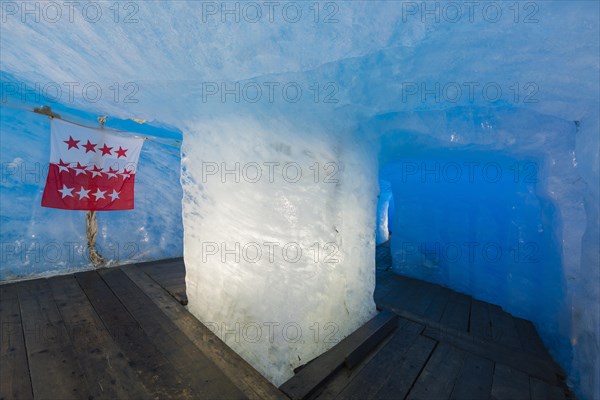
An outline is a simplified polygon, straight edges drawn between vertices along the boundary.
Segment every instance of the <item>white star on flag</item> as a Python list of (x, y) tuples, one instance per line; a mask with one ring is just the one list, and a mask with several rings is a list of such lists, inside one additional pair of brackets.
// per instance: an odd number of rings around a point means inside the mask
[(94, 210), (105, 211), (130, 210), (134, 208), (134, 189), (137, 166), (144, 140), (128, 132), (114, 133), (108, 130), (90, 128), (55, 118), (50, 121), (51, 130), (50, 157), (46, 182), (41, 202), (43, 207), (71, 210)]
[(111, 178), (116, 178), (117, 176), (118, 169), (113, 169), (112, 167), (110, 168), (109, 168), (108, 172), (105, 172), (105, 173), (110, 181)]
[(78, 163), (76, 167), (74, 169), (76, 172), (76, 176), (80, 175), (81, 174), (86, 174), (87, 171), (85, 166), (83, 166)]
[(68, 163), (64, 163), (61, 158), (59, 162), (57, 165), (59, 169), (59, 172), (68, 172), (69, 170), (69, 165)]
[(73, 197), (72, 191), (76, 188), (72, 187), (74, 188), (69, 188), (64, 184), (63, 183), (63, 188), (57, 191), (61, 193), (63, 199), (64, 198), (68, 196)]
[(95, 165), (92, 167), (94, 168), (88, 171), (92, 173), (92, 178), (99, 176), (102, 176), (102, 170)]
[(80, 200), (84, 198), (89, 198), (88, 192), (89, 194), (90, 190), (85, 190), (82, 185), (82, 187), (78, 192), (74, 192), (79, 195)]
[(105, 199), (104, 194), (107, 192), (105, 191), (101, 191), (98, 187), (97, 191), (92, 195), (96, 197), (96, 201), (98, 201), (101, 197), (101, 199)]
[(111, 197), (112, 201), (114, 201), (119, 198), (119, 193), (121, 192), (117, 192), (117, 191), (113, 189), (113, 191), (110, 195), (109, 193), (109, 197)]

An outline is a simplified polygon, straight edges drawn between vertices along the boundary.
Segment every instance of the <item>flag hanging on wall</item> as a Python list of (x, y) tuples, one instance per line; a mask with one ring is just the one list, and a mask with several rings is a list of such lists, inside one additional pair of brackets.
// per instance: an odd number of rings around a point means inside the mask
[(134, 184), (138, 161), (144, 140), (140, 138), (122, 137), (107, 131), (79, 126), (54, 118), (51, 122), (51, 147), (50, 162), (47, 180), (42, 199), (42, 206), (61, 209), (106, 211), (113, 210), (126, 210), (134, 208)]

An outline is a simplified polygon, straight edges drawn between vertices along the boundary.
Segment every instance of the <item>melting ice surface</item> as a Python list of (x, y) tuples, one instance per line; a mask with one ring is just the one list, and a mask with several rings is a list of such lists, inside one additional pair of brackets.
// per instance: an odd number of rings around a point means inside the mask
[[(191, 311), (276, 384), (288, 377), (293, 369), (333, 344), (332, 326), (339, 340), (371, 315), (375, 242), (385, 239), (384, 199), (390, 192), (376, 189), (378, 177), (388, 182), (395, 208), (390, 218), (394, 264), (396, 271), (436, 282), (500, 305), (508, 311), (533, 320), (550, 350), (567, 371), (577, 393), (583, 398), (599, 398), (599, 265), (598, 229), (599, 35), (597, 2), (537, 2), (534, 9), (496, 3), (504, 11), (499, 19), (477, 7), (471, 20), (465, 7), (460, 21), (420, 14), (419, 3), (340, 1), (334, 23), (322, 21), (332, 9), (323, 9), (316, 20), (313, 2), (300, 3), (305, 17), (293, 24), (281, 18), (254, 23), (204, 14), (196, 2), (138, 2), (137, 23), (115, 23), (111, 16), (92, 24), (76, 14), (73, 22), (57, 23), (21, 18), (21, 14), (3, 13), (0, 67), (22, 83), (97, 82), (106, 94), (93, 103), (79, 92), (71, 99), (66, 94), (57, 102), (90, 114), (143, 118), (172, 126), (183, 133), (182, 181), (183, 206), (173, 170), (178, 161), (161, 153), (142, 155), (137, 196), (143, 199), (133, 217), (107, 215), (113, 226), (130, 217), (130, 224), (110, 232), (112, 238), (148, 240), (142, 260), (180, 253), (181, 236), (177, 214), (183, 209), (184, 249)], [(11, 243), (32, 236), (45, 243), (77, 232), (74, 216), (40, 209), (35, 195), (42, 185), (25, 185), (11, 179), (2, 181), (2, 243)], [(2, 164), (18, 159), (46, 163), (45, 127), (2, 110)], [(452, 181), (453, 171), (449, 166), (443, 181), (422, 183), (407, 167), (461, 164), (474, 160), (482, 165), (496, 162), (505, 174), (496, 184), (485, 179)], [(296, 182), (230, 182), (235, 178), (235, 161), (246, 167), (244, 178), (254, 177), (251, 163), (275, 163), (297, 162), (306, 174)], [(340, 261), (333, 266), (307, 258), (291, 263), (276, 248), (271, 262), (264, 242), (297, 243), (305, 257), (313, 245), (336, 244)], [(312, 164), (339, 163), (339, 183), (310, 182)], [(276, 90), (273, 101), (268, 100), (267, 82), (299, 84), (305, 95), (295, 104)], [(136, 103), (117, 101), (108, 87), (116, 82), (137, 84)], [(253, 104), (251, 91), (222, 97), (221, 82), (234, 90), (236, 81), (242, 88), (263, 87), (263, 98)], [(2, 261), (2, 276), (19, 276), (26, 267), (20, 254), (10, 263)], [(534, 182), (508, 179), (516, 162), (523, 175), (536, 171)], [(522, 263), (505, 256), (525, 245), (517, 254), (538, 262)], [(227, 251), (240, 245), (240, 263)], [(476, 259), (463, 255), (488, 246)], [(223, 163), (234, 172), (221, 181)], [(452, 241), (461, 243), (461, 258), (453, 251)], [(33, 272), (51, 270), (57, 264), (49, 262)], [(260, 248), (262, 258), (253, 263), (243, 258), (252, 259)], [(41, 221), (60, 221), (49, 230)], [(273, 321), (274, 340), (265, 339)], [(85, 261), (71, 266), (83, 269)], [(102, 15), (113, 16), (107, 7)]]

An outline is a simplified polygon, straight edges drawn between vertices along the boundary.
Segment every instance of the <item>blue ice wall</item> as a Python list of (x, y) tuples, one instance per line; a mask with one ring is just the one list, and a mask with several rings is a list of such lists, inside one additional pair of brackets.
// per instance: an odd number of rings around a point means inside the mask
[[(0, 281), (65, 273), (92, 268), (88, 255), (85, 231), (85, 211), (69, 211), (41, 207), (41, 198), (47, 174), (50, 146), (50, 126), (48, 117), (4, 106), (0, 110), (0, 155), (1, 168), (0, 195), (1, 203), (0, 218), (2, 225), (0, 236)], [(135, 209), (130, 211), (97, 212), (98, 229), (97, 248), (110, 264), (120, 264), (183, 256), (181, 205), (182, 190), (179, 181), (179, 151), (176, 146), (182, 134), (175, 130), (136, 124), (132, 121), (109, 119), (106, 127), (129, 130), (144, 136), (153, 136), (162, 146), (146, 141), (140, 157), (135, 189)], [(97, 126), (96, 115), (69, 109), (48, 99), (40, 99), (42, 104), (49, 105), (62, 116), (87, 125)], [(31, 110), (34, 105), (18, 97), (8, 98), (2, 103)], [(18, 82), (4, 74), (2, 82)]]
[(393, 222), (395, 226), (392, 242), (394, 269), (397, 273), (441, 284), (495, 304), (501, 304), (525, 318), (548, 322), (557, 312), (564, 295), (564, 277), (560, 263), (560, 242), (555, 236), (553, 228), (557, 222), (555, 207), (543, 191), (538, 191), (539, 162), (533, 159), (517, 159), (500, 153), (438, 149), (411, 151), (409, 156), (384, 167), (380, 176), (390, 182), (397, 203)]
[(395, 205), (391, 243), (394, 270), (398, 273), (437, 283), (501, 306), (510, 313), (533, 321), (552, 354), (570, 374), (570, 383), (577, 387), (585, 386), (590, 390), (595, 387), (598, 349), (594, 333), (597, 329), (598, 302), (584, 299), (598, 298), (599, 270), (597, 261), (598, 251), (598, 232), (597, 199), (597, 168), (590, 165), (598, 160), (598, 135), (591, 134), (597, 124), (594, 120), (570, 121), (516, 108), (499, 106), (495, 108), (463, 107), (407, 113), (380, 114), (365, 125), (364, 130), (378, 137), (380, 142), (380, 179), (390, 182)]

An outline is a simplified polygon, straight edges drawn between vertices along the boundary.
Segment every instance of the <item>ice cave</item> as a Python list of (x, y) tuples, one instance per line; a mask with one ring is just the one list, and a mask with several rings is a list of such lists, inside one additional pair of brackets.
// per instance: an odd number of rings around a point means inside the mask
[(286, 1), (282, 2), (144, 1), (31, 2), (3, 0), (0, 4), (1, 299), (0, 398), (215, 398), (600, 399), (600, 4), (596, 1)]

